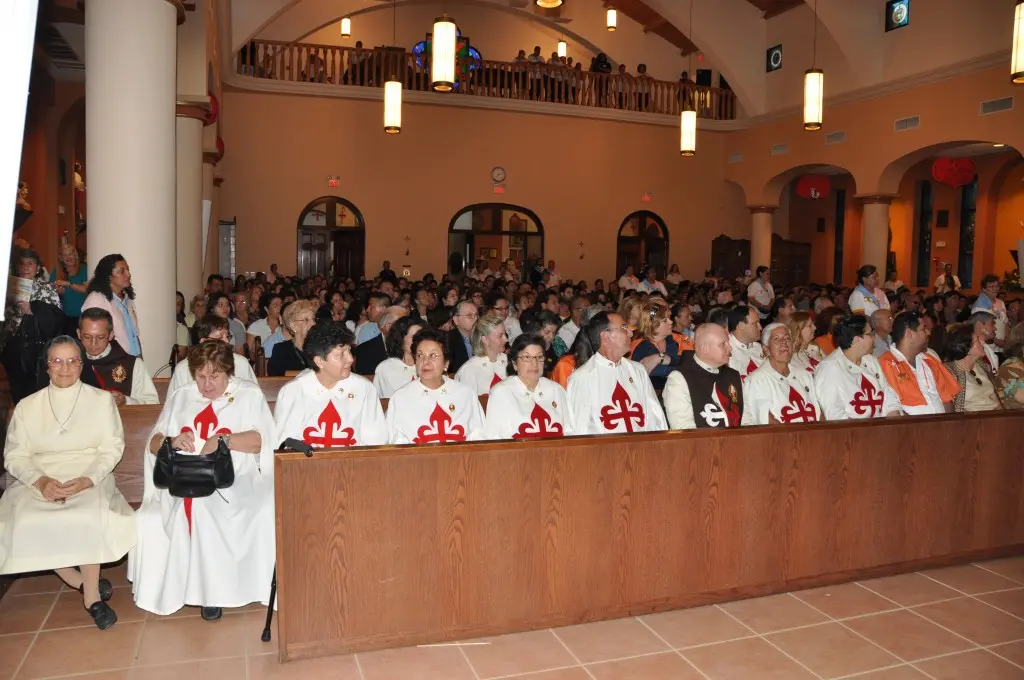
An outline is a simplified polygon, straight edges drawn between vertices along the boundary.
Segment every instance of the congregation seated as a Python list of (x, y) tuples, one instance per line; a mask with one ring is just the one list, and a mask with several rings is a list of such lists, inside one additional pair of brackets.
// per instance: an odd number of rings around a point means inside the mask
[(502, 439), (525, 440), (567, 436), (573, 433), (568, 417), (569, 413), (568, 399), (564, 390), (559, 384), (543, 376), (544, 354), (544, 341), (540, 336), (521, 334), (512, 342), (507, 367), (508, 377), (490, 388), (485, 420), (485, 434), (487, 439)]
[(859, 313), (838, 317), (830, 333), (838, 347), (820, 363), (815, 372), (815, 388), (825, 419), (829, 421), (897, 416), (903, 413), (899, 398), (884, 376), (878, 360), (873, 356), (874, 342), (874, 333), (867, 318)]
[(110, 393), (82, 383), (83, 356), (75, 338), (64, 335), (52, 339), (45, 348), (49, 385), (22, 400), (15, 408), (5, 444), (4, 464), (14, 481), (0, 497), (0, 575), (53, 570), (69, 588), (81, 592), (83, 605), (99, 629), (107, 629), (118, 620), (115, 611), (106, 603), (112, 596), (111, 582), (99, 577), (101, 564), (119, 561), (136, 543), (136, 525), (132, 510), (117, 488), (113, 472), (124, 452), (124, 437), (118, 412)]
[(479, 318), (479, 309), (475, 303), (470, 300), (464, 300), (455, 306), (452, 318), (452, 328), (447, 332), (446, 341), (450, 358), (448, 369), (450, 373), (455, 374), (474, 354), (472, 347), (473, 330)]
[(729, 365), (731, 350), (730, 336), (724, 327), (715, 323), (705, 323), (696, 329), (693, 351), (684, 352), (680, 365), (667, 379), (663, 394), (668, 423), (672, 429), (719, 428), (733, 428), (741, 425), (745, 410), (743, 383), (740, 373)]
[(386, 339), (386, 345), (388, 349), (388, 358), (378, 364), (374, 373), (373, 383), (380, 398), (390, 398), (397, 389), (416, 379), (416, 367), (411, 347), (413, 337), (427, 324), (419, 317), (407, 316), (394, 322)]
[(993, 385), (992, 374), (986, 369), (984, 345), (969, 323), (958, 323), (947, 328), (943, 354), (944, 366), (953, 376), (961, 389), (952, 401), (953, 411), (958, 413), (996, 410), (1004, 408)]
[(939, 414), (952, 412), (952, 401), (962, 389), (948, 369), (943, 366), (938, 355), (928, 349), (928, 328), (922, 324), (920, 314), (915, 311), (903, 311), (896, 315), (893, 321), (891, 337), (892, 341), (891, 347), (878, 360), (887, 383), (897, 396), (903, 412), (907, 415)]
[(354, 347), (355, 371), (362, 375), (374, 375), (379, 365), (388, 358), (388, 341), (390, 331), (396, 321), (408, 316), (408, 310), (400, 306), (393, 305), (386, 308), (375, 324), (379, 327), (380, 333)]
[[(254, 602), (267, 603), (275, 561), (273, 458), (276, 445), (276, 428), (264, 395), (255, 383), (236, 377), (233, 347), (221, 340), (208, 340), (189, 350), (188, 370), (194, 380), (170, 395), (148, 440), (144, 464), (144, 496), (136, 517), (139, 541), (129, 555), (128, 573), (137, 607), (154, 614), (169, 615), (186, 606), (200, 606), (202, 619), (212, 621), (221, 618), (223, 607), (241, 607)], [(210, 454), (223, 442), (230, 452), (234, 469), (234, 483), (207, 497), (180, 498), (154, 486), (153, 473), (157, 454), (168, 438), (175, 452)]]
[(308, 368), (306, 359), (302, 352), (306, 337), (315, 322), (316, 303), (306, 300), (295, 300), (284, 309), (282, 328), (287, 334), (286, 339), (274, 345), (268, 361), (267, 372), (269, 376), (283, 376), (289, 371), (300, 371)]
[(647, 371), (656, 389), (664, 388), (667, 377), (681, 363), (681, 352), (678, 342), (672, 332), (672, 321), (669, 308), (662, 304), (649, 302), (642, 305), (637, 329), (640, 339), (632, 351), (631, 359), (642, 364)]
[(507, 338), (504, 322), (499, 316), (489, 312), (479, 319), (474, 328), (472, 339), (473, 356), (456, 371), (455, 380), (472, 388), (477, 395), (488, 394), (491, 388), (503, 380), (507, 375), (508, 357), (505, 353)]
[(83, 311), (79, 320), (78, 337), (85, 351), (82, 381), (89, 385), (110, 392), (116, 405), (158, 404), (159, 399), (155, 385), (142, 359), (128, 354), (117, 341), (114, 335), (113, 320), (109, 312), (100, 308), (90, 308)]
[(743, 383), (744, 405), (742, 425), (783, 424), (805, 422), (816, 422), (821, 419), (821, 410), (818, 402), (812, 373), (792, 365), (792, 342), (787, 325), (780, 323), (770, 323), (762, 332), (762, 345), (767, 348), (767, 359), (764, 364), (749, 375)]
[[(194, 326), (199, 340), (198, 345), (208, 341), (217, 341), (231, 347), (229, 323), (227, 319), (221, 316), (213, 314), (208, 314), (197, 321)], [(194, 382), (193, 372), (189, 370), (189, 361), (187, 357), (178, 363), (174, 369), (167, 393), (168, 399), (179, 388)], [(245, 357), (234, 352), (232, 359), (234, 366), (233, 375), (239, 379), (257, 383), (257, 378), (251, 366)]]

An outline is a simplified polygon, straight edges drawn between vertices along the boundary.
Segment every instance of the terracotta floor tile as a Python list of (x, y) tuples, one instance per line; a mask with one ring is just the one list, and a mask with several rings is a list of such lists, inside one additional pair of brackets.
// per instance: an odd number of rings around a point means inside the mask
[(921, 572), (925, 575), (965, 594), (972, 595), (1006, 589), (1020, 587), (1020, 584), (990, 571), (973, 565), (963, 565)]
[(265, 612), (250, 611), (243, 614), (245, 618), (245, 638), (247, 655), (278, 654), (278, 620), (276, 612), (273, 619), (271, 641), (263, 643), (261, 637), (265, 624)]
[(0, 636), (0, 680), (10, 680), (18, 668), (35, 637), (34, 633), (11, 635)]
[(39, 630), (58, 596), (57, 593), (32, 594), (34, 595), (7, 596), (0, 600), (0, 634), (7, 634), (33, 632)]
[[(66, 676), (66, 680), (132, 680), (132, 671), (128, 668), (109, 671), (103, 671), (95, 673), (89, 673), (78, 675)], [(63, 678), (58, 680), (65, 680)]]
[(19, 680), (125, 668), (132, 665), (133, 659), (144, 624), (140, 622), (128, 623), (119, 623), (103, 632), (93, 626), (61, 630), (40, 632), (31, 649), (18, 676)]
[(128, 587), (132, 585), (127, 578), (127, 557), (120, 562), (114, 565), (101, 568), (101, 576), (109, 580), (114, 587)]
[(1024, 618), (1024, 588), (1017, 590), (986, 594), (978, 596), (978, 599), (982, 600), (1000, 609), (1020, 618)]
[(582, 667), (578, 666), (576, 667), (533, 673), (515, 677), (514, 680), (590, 680), (590, 677)]
[(980, 566), (1006, 577), (1024, 584), (1024, 556), (1011, 557), (993, 560), (978, 563)]
[(915, 665), (936, 680), (1021, 680), (1024, 676), (1024, 670), (1009, 663), (983, 650), (978, 650), (921, 662)]
[(454, 646), (442, 647), (414, 647), (371, 652), (356, 655), (362, 671), (364, 680), (474, 680), (473, 672), (458, 648)]
[(751, 631), (716, 606), (702, 607), (654, 614), (641, 617), (642, 621), (652, 629), (667, 642), (675, 648), (679, 648), (725, 641), (754, 635)]
[(765, 637), (785, 652), (820, 676), (830, 678), (878, 669), (898, 664), (900, 660), (837, 623), (831, 623), (818, 626), (774, 634)]
[(831, 617), (839, 619), (891, 610), (900, 606), (854, 583), (848, 583), (839, 585), (801, 591), (792, 594), (799, 599)]
[(929, 619), (982, 646), (1024, 639), (1024, 621), (1008, 615), (972, 598), (964, 598), (956, 600), (917, 607), (913, 610)]
[[(95, 625), (83, 605), (82, 595), (75, 591), (64, 591), (58, 595), (57, 601), (43, 625), (43, 630)], [(109, 604), (114, 609), (118, 616), (118, 623), (122, 623), (145, 620), (149, 614), (135, 606), (130, 588), (116, 587)]]
[(485, 642), (490, 644), (465, 646), (463, 650), (478, 677), (483, 679), (559, 668), (569, 666), (577, 665), (572, 656), (550, 630), (541, 630), (473, 640), (473, 642)]
[(884, 597), (894, 601), (903, 606), (913, 606), (961, 596), (957, 592), (943, 585), (916, 573), (899, 575), (859, 582), (864, 586)]
[(927, 676), (923, 673), (910, 666), (904, 665), (897, 667), (876, 671), (861, 675), (856, 676), (854, 680), (928, 680)]
[(243, 656), (231, 659), (211, 659), (200, 661), (195, 661), (158, 666), (137, 667), (132, 669), (129, 680), (246, 680), (246, 660)]
[(991, 647), (990, 651), (1020, 666), (1024, 667), (1024, 640), (1007, 644)]
[(858, 632), (896, 656), (907, 661), (920, 659), (972, 648), (972, 644), (909, 611), (885, 613), (844, 621), (845, 625)]
[(329, 657), (296, 661), (280, 664), (275, 656), (266, 655), (248, 658), (248, 680), (359, 680), (360, 678), (354, 655)]
[(759, 637), (730, 642), (694, 648), (679, 652), (684, 656), (712, 680), (808, 680), (816, 677)]
[(827, 617), (788, 594), (770, 596), (722, 604), (721, 608), (735, 617), (758, 633), (765, 633), (828, 621)]
[(625, 659), (589, 665), (587, 669), (596, 680), (703, 680), (701, 674), (675, 652), (670, 652), (629, 659)]
[(617, 619), (555, 629), (554, 632), (576, 657), (584, 664), (664, 651), (670, 649), (641, 623), (635, 619)]
[(58, 592), (62, 590), (64, 586), (63, 582), (53, 573), (47, 573), (33, 576), (23, 576), (16, 579), (9, 588), (8, 593), (13, 595), (32, 594), (54, 592)]
[(246, 630), (244, 615), (225, 615), (220, 621), (209, 622), (196, 617), (156, 620), (148, 619), (139, 650), (138, 665), (162, 665), (207, 659), (245, 656), (246, 650), (245, 634)]

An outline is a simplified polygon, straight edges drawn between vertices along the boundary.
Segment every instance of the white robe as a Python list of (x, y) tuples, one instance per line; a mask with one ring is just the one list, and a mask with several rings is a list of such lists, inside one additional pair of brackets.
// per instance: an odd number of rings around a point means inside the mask
[[(187, 358), (177, 363), (174, 372), (169, 384), (167, 393), (168, 397), (178, 389), (184, 386), (195, 382), (189, 370)], [(247, 359), (243, 356), (236, 353), (232, 353), (235, 370), (235, 378), (239, 378), (254, 383), (258, 383), (257, 377)]]
[(818, 345), (810, 344), (804, 349), (794, 353), (791, 359), (790, 366), (791, 370), (803, 370), (813, 375), (817, 367), (825, 357)]
[(449, 443), (483, 439), (484, 414), (478, 396), (473, 389), (461, 383), (445, 377), (442, 386), (434, 390), (427, 388), (418, 380), (401, 388), (390, 398), (386, 415), (390, 444), (400, 444)]
[(734, 335), (730, 334), (729, 339), (731, 350), (729, 366), (740, 373), (741, 378), (745, 379), (765, 362), (765, 354), (761, 343), (756, 341), (749, 344), (742, 344)]
[[(3, 460), (14, 481), (0, 498), (0, 574), (21, 573), (117, 561), (135, 545), (136, 537), (134, 513), (116, 487), (113, 469), (122, 458), (124, 442), (121, 420), (110, 394), (79, 382), (68, 388), (47, 387), (23, 399), (16, 407), (7, 434)], [(78, 477), (89, 477), (94, 486), (71, 497), (63, 504), (44, 500), (41, 493), (32, 485), (44, 475), (63, 483)], [(58, 426), (66, 421), (62, 435)]]
[[(137, 514), (139, 542), (129, 556), (128, 572), (138, 608), (158, 614), (171, 614), (183, 606), (240, 607), (256, 601), (267, 604), (275, 561), (275, 534), (273, 460), (276, 434), (274, 422), (261, 389), (254, 383), (232, 377), (224, 394), (212, 401), (203, 398), (194, 382), (170, 394), (148, 442), (144, 458), (144, 497)], [(152, 479), (155, 457), (148, 450), (148, 443), (156, 433), (174, 437), (186, 430), (195, 431), (197, 451), (209, 437), (220, 433), (258, 431), (261, 437), (261, 450), (257, 455), (232, 451), (235, 474), (234, 484), (208, 497), (189, 500), (170, 496), (167, 490), (154, 488)], [(191, 505), (191, 523), (185, 513)]]
[(506, 354), (502, 353), (497, 355), (496, 359), (493, 363), (485, 356), (474, 356), (464, 363), (457, 372), (455, 377), (457, 381), (471, 387), (479, 395), (488, 394), (493, 386), (504, 380), (507, 376), (507, 370), (508, 358)]
[(829, 421), (883, 417), (893, 412), (902, 412), (898, 396), (887, 383), (877, 359), (869, 354), (862, 358), (859, 365), (853, 364), (840, 349), (836, 349), (818, 365), (814, 375), (815, 391), (825, 419)]
[(809, 422), (816, 422), (822, 419), (822, 412), (817, 400), (813, 375), (806, 370), (795, 369), (790, 363), (788, 376), (783, 376), (766, 361), (761, 367), (749, 375), (743, 384), (744, 402), (742, 425), (769, 425), (769, 414), (781, 424)]
[(666, 417), (646, 370), (639, 363), (623, 358), (616, 365), (600, 354), (596, 354), (570, 375), (567, 390), (570, 411), (568, 423), (575, 434), (600, 434), (663, 431), (667, 429)]
[(399, 388), (412, 382), (416, 379), (416, 370), (414, 365), (410, 366), (400, 359), (391, 357), (380, 363), (375, 370), (373, 384), (377, 391), (377, 397), (389, 399)]
[(568, 436), (572, 434), (572, 429), (568, 422), (568, 406), (566, 392), (557, 382), (541, 377), (535, 389), (531, 393), (518, 376), (512, 376), (491, 388), (485, 420), (485, 435), (487, 439), (496, 440), (512, 439), (521, 440)]
[(277, 429), (275, 448), (290, 436), (316, 448), (332, 448), (380, 445), (388, 443), (388, 433), (383, 411), (375, 387), (362, 376), (351, 374), (329, 390), (320, 383), (315, 372), (307, 369), (280, 389), (275, 405), (274, 416)]

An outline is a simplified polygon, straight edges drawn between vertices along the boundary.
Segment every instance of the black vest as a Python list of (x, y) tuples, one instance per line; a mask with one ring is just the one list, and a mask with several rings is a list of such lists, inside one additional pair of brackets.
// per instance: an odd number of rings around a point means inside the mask
[(115, 340), (110, 342), (110, 352), (104, 357), (96, 360), (90, 359), (86, 354), (81, 378), (82, 382), (103, 390), (120, 392), (126, 396), (130, 396), (133, 382), (133, 373), (137, 357), (128, 354)]
[(681, 363), (676, 370), (682, 374), (686, 381), (690, 396), (694, 419), (697, 428), (723, 427), (740, 427), (743, 410), (743, 401), (742, 380), (739, 372), (727, 365), (720, 366), (717, 374), (710, 373), (696, 363), (694, 351), (688, 350), (683, 352)]

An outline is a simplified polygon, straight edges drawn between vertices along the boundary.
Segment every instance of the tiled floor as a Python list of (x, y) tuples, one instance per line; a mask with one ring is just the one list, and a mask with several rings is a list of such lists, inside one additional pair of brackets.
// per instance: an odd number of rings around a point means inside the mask
[(455, 643), (277, 664), (276, 641), (265, 645), (259, 639), (265, 613), (257, 607), (225, 615), (220, 623), (203, 622), (191, 608), (172, 617), (152, 617), (134, 608), (122, 567), (105, 573), (117, 587), (112, 604), (119, 613), (119, 623), (107, 632), (96, 631), (75, 594), (50, 575), (20, 580), (0, 603), (0, 680), (74, 677), (83, 680), (167, 679), (212, 680), (492, 680), (500, 677), (527, 680), (776, 680), (856, 678), (863, 680), (1001, 680), (1024, 677), (1024, 556), (674, 612)]

